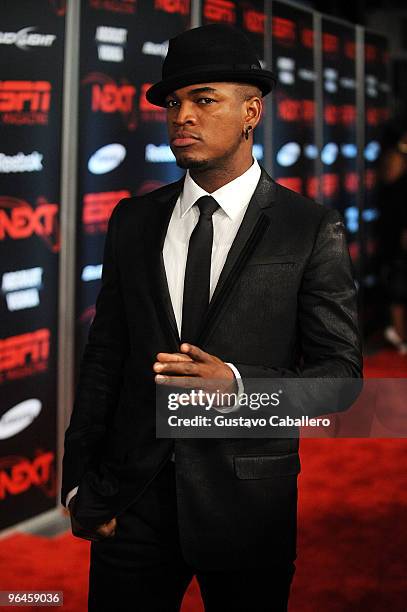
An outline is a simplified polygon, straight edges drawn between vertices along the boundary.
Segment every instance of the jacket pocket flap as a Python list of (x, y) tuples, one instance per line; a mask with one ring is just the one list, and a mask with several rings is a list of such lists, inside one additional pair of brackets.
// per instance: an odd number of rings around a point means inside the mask
[(300, 473), (300, 461), (297, 452), (285, 455), (249, 456), (234, 456), (234, 465), (236, 476), (240, 479), (256, 479), (269, 478), (279, 476), (288, 476)]

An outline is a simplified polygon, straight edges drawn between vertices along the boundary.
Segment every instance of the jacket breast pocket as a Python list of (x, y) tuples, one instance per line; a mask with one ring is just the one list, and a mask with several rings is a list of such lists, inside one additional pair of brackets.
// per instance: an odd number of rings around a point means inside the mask
[(245, 480), (263, 479), (284, 476), (292, 476), (300, 473), (300, 460), (297, 452), (284, 455), (241, 456), (234, 456), (234, 468), (237, 478)]
[(254, 257), (248, 262), (248, 266), (267, 265), (273, 265), (287, 267), (293, 267), (296, 265), (296, 261), (292, 257), (288, 256), (269, 256), (266, 255), (262, 256), (258, 256)]

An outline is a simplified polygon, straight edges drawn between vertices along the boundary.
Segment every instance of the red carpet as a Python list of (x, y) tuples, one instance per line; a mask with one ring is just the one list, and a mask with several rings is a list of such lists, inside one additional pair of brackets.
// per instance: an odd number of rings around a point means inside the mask
[(364, 376), (370, 378), (384, 378), (407, 377), (407, 356), (403, 356), (391, 349), (388, 349), (380, 351), (374, 355), (364, 358)]
[[(406, 612), (407, 540), (406, 510), (407, 506), (407, 440), (316, 440), (308, 439), (301, 442), (302, 473), (299, 482), (299, 522), (297, 570), (293, 585), (289, 612)], [(0, 541), (0, 590), (34, 589), (64, 590), (65, 612), (86, 612), (89, 544), (66, 534), (50, 539), (19, 534)], [(398, 356), (391, 350), (365, 359), (365, 376), (407, 376), (407, 358)], [(192, 583), (185, 597), (182, 612), (201, 612), (203, 609), (196, 584)]]

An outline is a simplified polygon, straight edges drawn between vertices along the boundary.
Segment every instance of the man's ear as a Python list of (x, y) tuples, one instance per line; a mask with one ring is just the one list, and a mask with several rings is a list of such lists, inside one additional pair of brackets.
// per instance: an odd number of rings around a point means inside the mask
[(245, 101), (246, 109), (246, 113), (245, 122), (250, 123), (253, 129), (257, 126), (261, 118), (263, 110), (263, 103), (261, 97), (255, 96)]

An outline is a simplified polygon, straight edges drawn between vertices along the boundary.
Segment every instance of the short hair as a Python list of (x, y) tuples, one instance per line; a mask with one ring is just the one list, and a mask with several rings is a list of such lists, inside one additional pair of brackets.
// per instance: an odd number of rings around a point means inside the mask
[(253, 97), (258, 97), (262, 98), (262, 93), (259, 87), (253, 84), (245, 83), (236, 83), (236, 89), (238, 94), (241, 98), (242, 101), (246, 101)]

